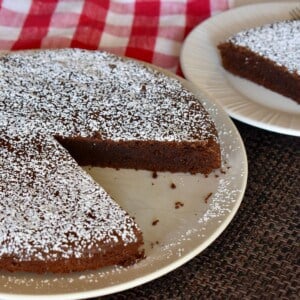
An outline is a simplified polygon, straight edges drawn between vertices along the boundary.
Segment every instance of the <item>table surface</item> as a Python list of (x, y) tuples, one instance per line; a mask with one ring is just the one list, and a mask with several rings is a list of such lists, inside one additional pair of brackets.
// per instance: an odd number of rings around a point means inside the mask
[(161, 278), (127, 291), (101, 298), (102, 299), (226, 299), (299, 299), (300, 294), (299, 279), (299, 240), (299, 198), (300, 192), (299, 185), (300, 139), (266, 131), (234, 121), (244, 141), (248, 157), (249, 173), (247, 188), (243, 201), (237, 214), (231, 223), (219, 238), (203, 252), (183, 266)]

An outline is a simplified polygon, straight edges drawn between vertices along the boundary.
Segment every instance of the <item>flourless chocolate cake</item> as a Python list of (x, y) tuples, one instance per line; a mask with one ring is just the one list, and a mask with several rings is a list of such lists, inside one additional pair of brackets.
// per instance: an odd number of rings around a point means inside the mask
[(292, 99), (300, 104), (300, 20), (288, 20), (265, 25), (240, 32), (232, 36), (226, 41), (218, 45), (221, 54), (222, 62), (224, 68), (234, 74), (252, 81), (274, 91)]
[(126, 265), (143, 257), (142, 245), (143, 239), (141, 231), (131, 217), (87, 174), (78, 165), (89, 165), (105, 167), (142, 169), (154, 171), (189, 172), (193, 173), (200, 172), (207, 174), (220, 166), (220, 148), (214, 123), (199, 101), (176, 80), (137, 62), (103, 52), (74, 49), (63, 49), (9, 53), (0, 57), (0, 236), (0, 269), (11, 271), (50, 272), (66, 272), (87, 270), (115, 264)]

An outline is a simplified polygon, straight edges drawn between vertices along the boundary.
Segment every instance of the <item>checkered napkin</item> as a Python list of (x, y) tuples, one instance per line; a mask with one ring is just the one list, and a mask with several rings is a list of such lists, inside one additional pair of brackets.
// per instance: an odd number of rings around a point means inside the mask
[(179, 73), (179, 55), (182, 42), (192, 28), (209, 16), (220, 11), (227, 9), (227, 0), (110, 0), (0, 0), (0, 50), (12, 50), (46, 48), (53, 48), (76, 47), (88, 49), (97, 49), (106, 50), (117, 54), (135, 58), (163, 67), (171, 71)]

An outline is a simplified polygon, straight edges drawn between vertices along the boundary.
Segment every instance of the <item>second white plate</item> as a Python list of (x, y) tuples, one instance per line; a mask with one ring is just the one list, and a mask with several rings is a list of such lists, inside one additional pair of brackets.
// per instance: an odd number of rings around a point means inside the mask
[(185, 77), (194, 83), (204, 92), (217, 101), (227, 112), (231, 117), (251, 125), (264, 129), (280, 133), (291, 135), (300, 136), (300, 105), (289, 99), (247, 80), (232, 75), (225, 71), (222, 67), (217, 45), (233, 34), (249, 28), (281, 20), (285, 20), (290, 18), (289, 12), (299, 4), (299, 2), (287, 2), (283, 3), (271, 3), (251, 5), (245, 6), (230, 10), (211, 18), (197, 26), (185, 40), (180, 57), (181, 65)]

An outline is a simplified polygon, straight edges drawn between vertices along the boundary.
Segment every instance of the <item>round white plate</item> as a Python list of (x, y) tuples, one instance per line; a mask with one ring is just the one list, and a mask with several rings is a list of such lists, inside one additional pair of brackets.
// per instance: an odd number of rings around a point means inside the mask
[[(40, 275), (25, 273), (0, 273), (0, 299), (80, 299), (105, 295), (117, 292), (137, 286), (159, 277), (171, 271), (185, 263), (198, 254), (214, 241), (228, 225), (237, 211), (242, 200), (246, 185), (247, 177), (247, 159), (243, 143), (237, 130), (225, 112), (211, 101), (207, 100), (203, 103), (214, 119), (219, 134), (222, 151), (223, 164), (222, 168), (211, 173), (207, 178), (201, 174), (194, 175), (182, 173), (159, 172), (157, 178), (149, 171), (117, 170), (106, 168), (85, 168), (89, 173), (104, 187), (121, 206), (133, 216), (143, 231), (145, 242), (146, 259), (126, 268), (120, 267), (111, 267), (95, 271), (58, 275), (46, 274)], [(190, 90), (200, 97), (200, 93), (194, 85), (182, 79), (183, 84)]]
[(290, 19), (289, 13), (291, 9), (297, 7), (300, 2), (287, 2), (281, 3), (272, 3), (243, 6), (223, 13), (215, 16), (202, 23), (193, 30), (186, 39), (182, 48), (180, 59), (183, 72), (186, 78), (193, 82), (198, 87), (222, 106), (231, 117), (251, 125), (264, 129), (280, 133), (291, 135), (300, 136), (300, 105), (290, 99), (249, 81), (230, 74), (222, 68), (221, 61), (217, 47), (218, 44), (224, 41), (230, 36), (242, 30), (276, 21)]

